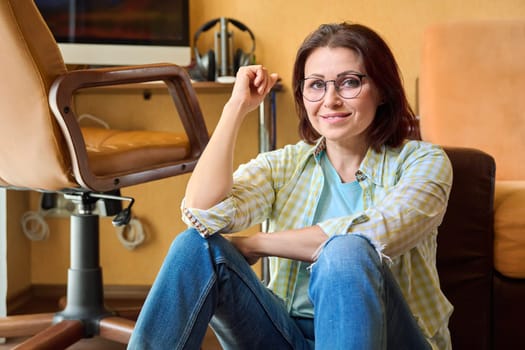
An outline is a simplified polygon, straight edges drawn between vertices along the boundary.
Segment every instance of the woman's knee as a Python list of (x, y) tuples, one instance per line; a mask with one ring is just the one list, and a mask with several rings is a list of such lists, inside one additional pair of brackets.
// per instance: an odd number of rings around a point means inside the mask
[(203, 241), (205, 240), (199, 233), (196, 229), (192, 228), (189, 228), (184, 231), (180, 232), (175, 238), (173, 241), (172, 245), (179, 244), (187, 245), (198, 244)]
[(354, 234), (340, 235), (332, 237), (327, 241), (323, 248), (315, 265), (329, 274), (348, 273), (349, 270), (359, 270), (363, 267), (372, 265), (376, 267), (381, 267), (381, 260), (378, 251), (366, 237)]
[(190, 228), (184, 231), (183, 231), (176, 236), (172, 243), (170, 247), (170, 252), (177, 251), (184, 251), (188, 250), (195, 251), (199, 249), (206, 240), (198, 233), (198, 231), (192, 228)]
[(231, 260), (232, 257), (238, 257), (240, 254), (230, 242), (220, 234), (214, 234), (207, 238), (203, 238), (196, 229), (191, 228), (179, 234), (174, 240), (170, 249), (170, 253), (177, 254), (181, 254), (187, 256), (188, 261), (203, 255), (214, 260), (218, 263), (225, 260)]
[(172, 242), (165, 258), (165, 264), (172, 265), (181, 264), (185, 266), (196, 264), (202, 261), (202, 259), (209, 260), (210, 253), (209, 252), (210, 249), (208, 239), (204, 238), (194, 228), (190, 228), (178, 234)]

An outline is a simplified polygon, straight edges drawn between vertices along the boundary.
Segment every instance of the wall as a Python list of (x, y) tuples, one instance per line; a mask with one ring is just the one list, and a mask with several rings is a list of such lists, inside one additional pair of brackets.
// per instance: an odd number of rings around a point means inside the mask
[[(415, 108), (416, 101), (416, 79), (418, 75), (422, 34), (425, 27), (434, 22), (463, 19), (505, 19), (525, 17), (525, 2), (521, 0), (467, 0), (463, 1), (449, 0), (418, 1), (400, 0), (337, 1), (333, 0), (316, 1), (310, 0), (292, 1), (270, 0), (262, 1), (228, 0), (217, 1), (191, 0), (191, 20), (192, 34), (206, 21), (221, 16), (231, 17), (239, 20), (250, 27), (257, 39), (257, 61), (263, 63), (272, 71), (279, 73), (283, 79), (284, 91), (278, 94), (277, 124), (278, 146), (297, 141), (296, 128), (296, 119), (290, 91), (291, 83), (290, 78), (295, 52), (305, 35), (324, 22), (337, 22), (345, 20), (369, 25), (380, 33), (390, 45), (397, 58), (402, 71), (409, 100)], [(180, 223), (179, 205), (188, 176), (184, 176), (126, 189), (125, 193), (136, 197), (135, 214), (144, 221), (148, 237), (146, 244), (133, 251), (128, 251), (120, 245), (108, 219), (102, 221), (101, 256), (106, 284), (151, 284), (174, 235), (185, 227)], [(31, 243), (31, 282), (36, 283), (64, 283), (68, 261), (68, 222), (63, 219), (49, 219), (52, 235), (47, 241)], [(78, 103), (91, 112), (116, 122), (116, 112), (124, 105), (133, 111), (142, 110), (133, 106), (145, 103), (139, 96), (122, 96), (118, 106), (100, 103), (101, 96), (88, 96)], [(254, 116), (248, 120), (242, 131), (240, 154), (236, 154), (237, 163), (246, 160), (257, 153), (256, 138), (256, 121)], [(213, 129), (228, 94), (199, 94), (209, 128)], [(157, 95), (143, 107), (159, 117), (164, 107), (154, 107)], [(205, 52), (210, 48), (204, 38), (199, 41), (200, 51)], [(134, 114), (131, 118), (135, 124), (147, 119)], [(246, 51), (250, 47), (246, 39)]]
[(7, 265), (8, 269), (7, 278), (7, 297), (10, 298), (26, 290), (31, 284), (31, 245), (21, 230), (20, 221), (21, 216), (30, 208), (29, 199), (29, 192), (22, 191), (6, 190), (7, 216), (6, 224), (7, 230)]
[[(0, 316), (6, 316), (6, 304), (7, 282), (7, 252), (6, 248), (7, 240), (7, 221), (6, 215), (7, 211), (6, 200), (6, 190), (0, 187)], [(0, 337), (0, 344), (2, 340)]]
[[(525, 18), (525, 2), (521, 0), (504, 0), (500, 1), (484, 0), (429, 0), (425, 1), (405, 0), (353, 0), (349, 1), (335, 0), (292, 0), (288, 1), (270, 0), (261, 1), (227, 0), (219, 1), (191, 0), (191, 23), (194, 31), (203, 23), (215, 17), (223, 16), (235, 18), (248, 25), (255, 34), (257, 41), (257, 59), (271, 70), (281, 75), (285, 87), (291, 87), (291, 73), (296, 50), (306, 35), (322, 23), (346, 21), (361, 23), (372, 27), (382, 35), (392, 48), (404, 76), (405, 86), (410, 101), (415, 108), (416, 101), (416, 87), (415, 82), (418, 75), (422, 35), (426, 26), (435, 22), (465, 19), (504, 19)], [(296, 123), (289, 91), (279, 106), (279, 130), (294, 130)], [(279, 136), (280, 145), (297, 140), (293, 131), (284, 136), (282, 131)], [(204, 52), (213, 46), (203, 47), (199, 51)]]

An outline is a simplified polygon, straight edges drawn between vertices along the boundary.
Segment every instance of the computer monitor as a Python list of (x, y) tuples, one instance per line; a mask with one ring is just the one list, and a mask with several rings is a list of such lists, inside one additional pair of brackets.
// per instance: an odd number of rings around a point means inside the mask
[(191, 53), (189, 33), (189, 0), (173, 0), (167, 1), (147, 0), (34, 0), (59, 45), (66, 64), (98, 66), (127, 65), (167, 62), (187, 67), (191, 62)]

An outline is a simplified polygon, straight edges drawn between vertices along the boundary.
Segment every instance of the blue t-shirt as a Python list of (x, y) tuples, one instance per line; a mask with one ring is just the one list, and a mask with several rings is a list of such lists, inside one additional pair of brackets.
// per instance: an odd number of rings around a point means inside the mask
[[(335, 169), (324, 151), (320, 156), (319, 161), (323, 171), (324, 177), (324, 183), (320, 199), (316, 209), (314, 223), (336, 217), (345, 216), (363, 210), (362, 189), (357, 181), (343, 183)], [(299, 268), (298, 276), (292, 305), (291, 316), (313, 318), (313, 307), (308, 296), (308, 289), (310, 274), (307, 269), (310, 264), (305, 262), (301, 262)]]

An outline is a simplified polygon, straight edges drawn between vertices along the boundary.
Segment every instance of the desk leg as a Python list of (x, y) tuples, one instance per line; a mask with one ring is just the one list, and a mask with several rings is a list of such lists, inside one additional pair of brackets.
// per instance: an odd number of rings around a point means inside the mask
[(276, 130), (275, 123), (276, 125), (275, 96), (275, 92), (271, 91), (265, 98), (259, 107), (259, 152), (265, 152), (273, 150), (276, 148)]
[[(276, 95), (275, 91), (271, 91), (265, 98), (259, 107), (259, 153), (270, 151), (276, 148)], [(269, 272), (269, 259), (264, 257), (261, 261), (261, 271), (263, 283), (268, 284), (270, 279)], [(268, 222), (266, 221), (261, 224), (261, 232), (268, 232)]]

